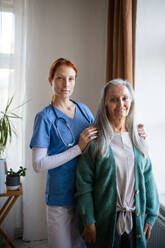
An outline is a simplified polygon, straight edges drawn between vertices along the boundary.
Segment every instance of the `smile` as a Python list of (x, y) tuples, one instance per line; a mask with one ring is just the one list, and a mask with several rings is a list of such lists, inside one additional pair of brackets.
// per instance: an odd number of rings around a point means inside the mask
[(119, 109), (115, 111), (117, 112), (121, 112), (121, 113), (126, 111), (126, 109), (124, 107), (123, 109)]
[(63, 93), (69, 93), (71, 91), (67, 90), (62, 90)]

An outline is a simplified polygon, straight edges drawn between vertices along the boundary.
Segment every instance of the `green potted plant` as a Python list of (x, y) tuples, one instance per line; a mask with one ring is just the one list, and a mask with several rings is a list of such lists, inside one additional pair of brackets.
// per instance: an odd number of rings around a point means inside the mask
[(15, 190), (19, 188), (20, 184), (20, 178), (21, 176), (25, 176), (26, 174), (26, 168), (24, 168), (21, 166), (20, 166), (18, 171), (13, 171), (13, 170), (11, 167), (7, 172), (6, 181), (6, 185), (8, 190)]
[(4, 111), (1, 110), (0, 113), (0, 193), (4, 193), (4, 186), (6, 178), (5, 173), (6, 173), (5, 166), (6, 161), (5, 158), (5, 153), (7, 145), (7, 144), (11, 142), (13, 134), (17, 135), (16, 134), (16, 131), (12, 122), (13, 119), (22, 119), (22, 117), (17, 114), (16, 111), (19, 108), (25, 104), (25, 103), (22, 104), (16, 107), (15, 109), (11, 110), (11, 106), (13, 101), (13, 95), (7, 102), (6, 106)]

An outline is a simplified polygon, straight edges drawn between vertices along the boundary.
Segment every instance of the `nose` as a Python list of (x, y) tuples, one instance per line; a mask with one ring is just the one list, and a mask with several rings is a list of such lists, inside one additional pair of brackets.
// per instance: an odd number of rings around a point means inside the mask
[(118, 102), (120, 107), (123, 107), (124, 106), (124, 102), (121, 98)]
[(69, 79), (65, 78), (64, 81), (64, 87), (67, 87), (69, 84)]

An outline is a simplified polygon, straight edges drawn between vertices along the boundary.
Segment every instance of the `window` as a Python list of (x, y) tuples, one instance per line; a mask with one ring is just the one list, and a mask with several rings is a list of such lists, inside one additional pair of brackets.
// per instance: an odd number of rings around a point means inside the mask
[(0, 53), (3, 54), (14, 54), (14, 17), (13, 13), (9, 12), (1, 12), (1, 23), (0, 44)]
[(135, 83), (138, 121), (144, 123), (148, 134), (148, 140), (150, 148), (150, 156), (152, 161), (154, 174), (160, 195), (160, 201), (165, 205), (165, 182), (164, 178), (165, 174), (165, 121), (165, 82), (164, 84), (165, 76), (165, 72), (164, 68), (165, 62), (165, 45), (164, 18), (165, 2), (160, 0), (156, 1), (151, 1), (150, 4), (146, 1), (141, 0), (138, 1), (137, 16), (137, 24), (136, 47), (136, 78)]
[[(25, 18), (26, 14), (25, 9), (25, 0), (1, 0), (0, 3), (0, 109), (3, 110), (6, 105), (8, 99), (12, 96), (14, 97), (12, 108), (17, 107), (25, 101), (24, 91), (25, 85), (25, 45), (26, 31)], [(16, 130), (17, 136), (13, 138), (11, 145), (8, 146), (7, 151), (7, 158), (8, 166), (13, 168), (20, 167), (17, 165), (22, 164), (23, 155), (22, 157), (24, 147), (23, 144), (23, 122), (17, 121), (13, 119), (13, 124)], [(16, 114), (23, 116), (23, 109), (18, 109)], [(13, 161), (15, 162), (13, 166)]]
[(0, 96), (1, 94), (0, 101), (0, 105), (2, 109), (6, 103), (8, 98), (8, 94), (9, 82), (12, 77), (13, 79), (14, 70), (14, 66), (11, 65), (14, 64), (10, 61), (14, 60), (15, 48), (15, 18), (13, 13), (11, 12), (5, 11), (1, 11), (0, 14)]
[[(0, 0), (0, 109), (3, 110), (9, 97), (14, 96), (13, 108), (23, 103), (25, 100), (24, 90), (25, 86), (25, 58), (26, 52), (25, 46), (26, 32), (26, 20), (25, 2), (27, 1), (21, 0)], [(23, 128), (23, 121), (16, 121), (12, 120), (16, 130), (17, 136), (13, 136), (12, 143), (7, 147), (6, 156), (7, 164), (8, 168), (18, 169), (20, 165), (24, 166), (25, 142)], [(15, 230), (21, 228), (21, 223), (22, 223), (20, 210), (21, 208), (21, 201), (11, 215), (8, 222), (4, 223), (5, 228), (11, 238), (15, 232)], [(23, 116), (23, 110), (25, 109), (21, 108), (17, 111), (19, 115)]]

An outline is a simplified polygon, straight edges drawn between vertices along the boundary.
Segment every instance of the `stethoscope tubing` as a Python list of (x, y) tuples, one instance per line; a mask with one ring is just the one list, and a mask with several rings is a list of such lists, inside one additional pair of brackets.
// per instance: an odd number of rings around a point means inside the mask
[[(54, 115), (55, 115), (55, 119), (54, 123), (58, 134), (61, 140), (65, 146), (69, 147), (73, 146), (73, 145), (75, 142), (75, 138), (71, 128), (67, 122), (65, 118), (61, 117), (58, 117), (58, 116), (54, 107), (51, 101), (51, 105)], [(62, 137), (62, 136), (58, 128), (57, 123), (60, 119), (61, 120), (63, 121), (70, 132), (72, 137), (72, 142), (68, 144), (66, 144), (66, 143)], [(84, 112), (81, 108), (78, 103), (72, 100), (71, 100), (72, 102), (76, 104), (76, 105), (79, 109), (82, 114), (89, 123), (90, 123), (90, 121)]]

